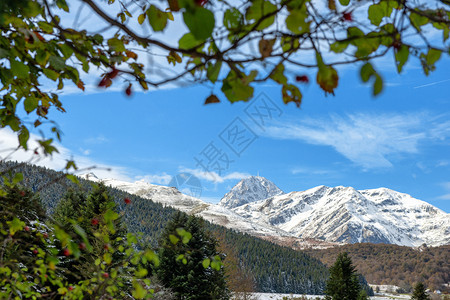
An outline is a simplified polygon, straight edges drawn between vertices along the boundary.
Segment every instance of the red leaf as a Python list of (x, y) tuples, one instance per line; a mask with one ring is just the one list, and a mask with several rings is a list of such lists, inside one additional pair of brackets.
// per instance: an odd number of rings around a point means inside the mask
[(63, 255), (65, 256), (69, 256), (70, 254), (70, 253), (69, 249), (65, 248), (63, 251)]
[(209, 0), (194, 0), (196, 4), (200, 6), (204, 6), (208, 1)]
[(220, 103), (220, 101), (216, 95), (210, 95), (205, 101), (204, 105), (205, 103), (205, 105), (213, 103)]
[(343, 15), (343, 17), (345, 21), (349, 21), (349, 22), (353, 21), (352, 14), (351, 12), (344, 12)]
[(127, 96), (131, 96), (132, 92), (132, 88), (131, 90), (132, 85), (131, 82), (127, 88), (126, 88), (125, 92)]
[(131, 200), (129, 198), (125, 198), (124, 201), (126, 205), (127, 203), (127, 205), (131, 203)]
[(119, 73), (119, 70), (118, 70), (113, 67), (111, 72), (107, 74), (107, 78), (108, 76), (110, 79), (114, 79)]
[(95, 218), (91, 220), (91, 224), (94, 225), (94, 226), (99, 224), (99, 220)]
[(77, 84), (77, 87), (84, 91), (85, 91), (84, 82), (80, 80), (79, 80)]
[(298, 82), (309, 83), (309, 79), (308, 76), (304, 75), (300, 75), (296, 76), (296, 81)]

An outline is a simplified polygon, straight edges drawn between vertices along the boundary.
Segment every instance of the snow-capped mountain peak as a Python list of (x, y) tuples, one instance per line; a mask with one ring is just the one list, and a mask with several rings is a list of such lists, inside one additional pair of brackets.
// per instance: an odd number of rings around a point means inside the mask
[(301, 238), (311, 238), (334, 242), (354, 243), (358, 242), (389, 243), (408, 246), (419, 246), (424, 243), (434, 246), (450, 243), (450, 215), (423, 201), (414, 198), (409, 195), (385, 188), (365, 190), (357, 190), (351, 187), (330, 187), (320, 186), (301, 192), (292, 192), (251, 203), (232, 209), (238, 214), (252, 220), (274, 226)]
[(238, 183), (223, 197), (219, 203), (220, 206), (226, 207), (231, 209), (245, 204), (254, 202), (266, 199), (275, 196), (283, 194), (283, 191), (277, 187), (274, 183), (263, 177), (257, 176), (251, 176), (241, 180), (239, 183)]

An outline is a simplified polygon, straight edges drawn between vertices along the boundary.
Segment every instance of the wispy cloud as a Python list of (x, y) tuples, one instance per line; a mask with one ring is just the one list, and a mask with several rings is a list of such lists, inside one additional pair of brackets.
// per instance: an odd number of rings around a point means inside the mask
[(450, 182), (445, 182), (440, 184), (443, 189), (449, 193), (447, 193), (442, 195), (436, 198), (439, 200), (450, 200)]
[[(37, 155), (32, 152), (34, 151), (17, 150), (18, 146), (18, 140), (16, 134), (7, 129), (0, 129), (0, 160), (9, 160), (23, 162), (30, 162), (37, 165), (44, 166), (51, 169), (58, 170), (64, 170), (68, 160), (74, 160), (80, 170), (85, 170), (85, 172), (93, 172), (99, 178), (114, 178), (126, 181), (131, 181), (126, 168), (97, 162), (83, 155), (75, 155), (68, 149), (57, 143), (53, 145), (58, 148), (59, 153), (55, 153), (51, 156)], [(31, 133), (29, 143), (29, 148), (34, 149), (38, 148), (38, 136)], [(75, 174), (79, 175), (84, 172)]]
[(142, 176), (137, 176), (136, 179), (141, 180), (154, 184), (164, 185), (168, 185), (172, 178), (172, 176), (164, 172), (160, 174), (149, 174)]
[(446, 82), (450, 81), (450, 79), (445, 79), (447, 80), (442, 80), (426, 84), (413, 87), (415, 89), (417, 89), (431, 86)]
[(101, 144), (105, 143), (109, 141), (109, 139), (108, 139), (102, 135), (98, 135), (100, 136), (86, 138), (84, 141), (84, 143), (89, 144)]
[(246, 173), (239, 172), (235, 172), (229, 173), (225, 175), (221, 175), (216, 172), (205, 172), (204, 170), (198, 169), (193, 169), (181, 167), (179, 172), (185, 172), (190, 173), (195, 176), (201, 180), (209, 181), (215, 183), (222, 183), (229, 180), (238, 180), (251, 176), (250, 174)]
[(315, 175), (327, 175), (334, 174), (337, 172), (333, 170), (321, 169), (306, 167), (297, 167), (293, 169), (292, 168), (291, 173), (294, 175), (300, 174)]
[(424, 113), (394, 114), (365, 114), (361, 113), (342, 116), (333, 116), (322, 119), (305, 119), (300, 123), (290, 123), (268, 127), (265, 134), (269, 137), (279, 139), (299, 140), (310, 144), (328, 146), (332, 147), (338, 152), (356, 164), (368, 169), (377, 168), (384, 168), (393, 166), (389, 156), (404, 154), (413, 154), (419, 152), (419, 143), (425, 140), (444, 139), (450, 137), (450, 122), (440, 122), (428, 114)]

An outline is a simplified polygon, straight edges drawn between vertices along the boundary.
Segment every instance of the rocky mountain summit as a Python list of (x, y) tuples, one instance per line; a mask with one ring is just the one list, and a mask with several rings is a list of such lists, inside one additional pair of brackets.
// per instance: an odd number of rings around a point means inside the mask
[(294, 245), (299, 248), (312, 247), (329, 247), (336, 244), (369, 242), (374, 243), (383, 243), (417, 247), (425, 243), (430, 246), (450, 244), (450, 215), (426, 202), (416, 199), (409, 195), (385, 188), (362, 190), (342, 186), (334, 187), (320, 186), (303, 191), (285, 193), (269, 180), (258, 176), (252, 176), (242, 180), (227, 193), (218, 204), (207, 203), (199, 199), (180, 193), (176, 188), (154, 185), (141, 181), (130, 183), (114, 180), (103, 180), (106, 184), (149, 199), (172, 206), (185, 212), (201, 216), (210, 222), (287, 245)]
[(219, 203), (220, 206), (226, 207), (231, 209), (245, 204), (267, 199), (267, 198), (279, 195), (284, 194), (282, 190), (280, 189), (272, 182), (263, 177), (257, 176), (250, 176), (250, 177), (243, 179), (237, 184), (223, 197)]

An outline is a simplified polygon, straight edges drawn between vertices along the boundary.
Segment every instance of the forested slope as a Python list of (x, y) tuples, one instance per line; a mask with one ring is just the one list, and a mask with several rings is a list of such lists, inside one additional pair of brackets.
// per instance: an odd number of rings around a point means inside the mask
[[(254, 277), (257, 291), (265, 292), (322, 294), (328, 275), (328, 270), (320, 261), (302, 252), (279, 246), (270, 242), (236, 232), (213, 224), (208, 224), (209, 229), (219, 236), (223, 237), (226, 243), (234, 248), (240, 260)], [(175, 211), (173, 208), (164, 206), (147, 199), (132, 195), (117, 189), (111, 188), (109, 192), (119, 206), (128, 229), (132, 232), (142, 232), (144, 240), (156, 248), (158, 239), (166, 223)], [(41, 167), (11, 162), (1, 162), (0, 167), (0, 172), (6, 171), (5, 175), (21, 172), (24, 176), (23, 184), (39, 194), (46, 209), (50, 214), (69, 188), (88, 190), (92, 189), (92, 183), (81, 179), (79, 187), (66, 178), (63, 173)], [(125, 198), (131, 199), (131, 205), (127, 205), (123, 202)]]
[(348, 253), (359, 272), (363, 274), (369, 283), (376, 284), (389, 284), (399, 286), (405, 290), (411, 289), (417, 282), (422, 282), (429, 288), (433, 290), (437, 289), (449, 292), (449, 288), (446, 284), (450, 281), (450, 245), (435, 247), (422, 247), (416, 248), (387, 244), (377, 244), (363, 243), (361, 244), (349, 244), (333, 248), (318, 250), (306, 250), (307, 253), (319, 259), (328, 266), (331, 266), (339, 253), (344, 251)]

